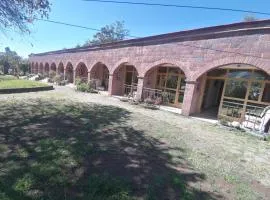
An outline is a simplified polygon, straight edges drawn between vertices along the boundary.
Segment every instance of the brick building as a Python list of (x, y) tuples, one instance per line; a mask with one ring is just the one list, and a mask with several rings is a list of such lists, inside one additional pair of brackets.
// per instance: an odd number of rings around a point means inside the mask
[(48, 74), (52, 70), (62, 75), (72, 83), (78, 77), (85, 81), (95, 80), (97, 87), (107, 90), (110, 95), (122, 95), (134, 93), (137, 99), (158, 98), (166, 99), (168, 105), (181, 108), (184, 115), (210, 111), (220, 116), (227, 116), (239, 120), (243, 119), (246, 112), (258, 112), (270, 104), (270, 20), (261, 20), (263, 21), (246, 22), (196, 29), (117, 42), (94, 46), (68, 49), (30, 55), (31, 69), (33, 73), (41, 73)]

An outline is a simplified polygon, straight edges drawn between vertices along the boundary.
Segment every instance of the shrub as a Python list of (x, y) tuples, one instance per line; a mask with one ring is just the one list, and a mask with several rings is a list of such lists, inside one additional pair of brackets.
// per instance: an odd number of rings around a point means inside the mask
[(49, 78), (52, 79), (56, 76), (56, 72), (52, 70), (49, 72)]
[(85, 83), (81, 80), (83, 79), (77, 78), (75, 80), (75, 85), (79, 85)]
[(84, 83), (79, 83), (81, 84), (77, 84), (77, 89), (76, 87), (77, 91), (92, 93), (97, 93), (91, 86), (90, 84)]
[(37, 81), (41, 80), (45, 78), (44, 75), (40, 74), (39, 73), (35, 79)]
[(52, 79), (54, 80), (52, 81), (59, 85), (62, 80), (61, 76), (59, 75), (54, 76)]

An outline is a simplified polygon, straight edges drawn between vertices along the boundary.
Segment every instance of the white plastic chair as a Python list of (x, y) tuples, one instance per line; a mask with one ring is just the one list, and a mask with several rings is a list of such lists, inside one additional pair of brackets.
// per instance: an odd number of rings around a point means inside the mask
[(261, 133), (265, 133), (265, 127), (270, 120), (270, 106), (267, 106), (264, 110), (261, 115), (261, 121), (259, 129)]

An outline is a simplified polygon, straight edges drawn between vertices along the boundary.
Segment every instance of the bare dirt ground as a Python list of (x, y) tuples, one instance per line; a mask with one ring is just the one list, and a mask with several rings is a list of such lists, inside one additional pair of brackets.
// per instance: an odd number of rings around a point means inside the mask
[[(0, 95), (0, 108), (7, 103), (24, 102), (29, 102), (37, 100), (61, 101), (80, 107), (81, 104), (103, 106), (123, 109), (129, 115), (118, 115), (121, 120), (103, 125), (102, 132), (111, 134), (115, 128), (122, 133), (120, 142), (113, 137), (106, 138), (105, 149), (111, 146), (122, 146), (119, 151), (129, 156), (122, 157), (117, 154), (91, 155), (91, 160), (95, 160), (96, 168), (92, 170), (98, 173), (107, 169), (111, 175), (129, 177), (132, 181), (131, 196), (137, 199), (257, 199), (270, 199), (270, 143), (259, 139), (242, 132), (211, 124), (194, 119), (159, 110), (150, 110), (134, 105), (130, 105), (112, 97), (95, 94), (89, 94), (77, 92), (67, 87), (58, 87), (53, 91), (20, 94)], [(2, 114), (1, 117), (2, 130), (12, 133), (10, 129), (3, 129), (3, 126), (8, 124)], [(86, 163), (84, 167), (89, 167), (90, 163)], [(104, 112), (101, 119), (106, 119)], [(16, 108), (10, 111), (16, 113)], [(138, 168), (140, 171), (131, 171)], [(92, 118), (99, 117), (98, 114)]]

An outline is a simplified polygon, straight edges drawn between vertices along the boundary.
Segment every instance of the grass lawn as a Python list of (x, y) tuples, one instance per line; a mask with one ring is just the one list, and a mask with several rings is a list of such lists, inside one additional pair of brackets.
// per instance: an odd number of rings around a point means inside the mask
[[(71, 101), (69, 97), (65, 98), (51, 98), (38, 96), (34, 98), (28, 98), (28, 95), (38, 95), (36, 94), (27, 94), (7, 99), (0, 100), (0, 200), (43, 200), (120, 200), (143, 199), (147, 200), (156, 199), (182, 199), (186, 200), (197, 199), (241, 199), (245, 200), (268, 199), (263, 195), (270, 191), (258, 182), (253, 182), (257, 169), (259, 175), (268, 180), (268, 158), (263, 148), (268, 148), (267, 144), (250, 137), (229, 133), (225, 129), (218, 139), (216, 132), (222, 130), (212, 126), (201, 127), (197, 137), (189, 130), (184, 128), (187, 120), (183, 120), (182, 128), (131, 111), (117, 106), (96, 104), (87, 102)], [(259, 156), (262, 152), (265, 158), (252, 161), (252, 168), (248, 164), (255, 146), (259, 151), (254, 153)], [(238, 153), (244, 152), (246, 155), (246, 149), (250, 149), (247, 155), (239, 157)], [(238, 140), (238, 144), (227, 145), (234, 140)], [(236, 137), (231, 140), (222, 138), (225, 133), (225, 137)], [(192, 130), (196, 130), (199, 125), (193, 124)], [(202, 134), (207, 131), (215, 138), (210, 138), (208, 133)], [(57, 94), (53, 91), (46, 94)], [(208, 143), (203, 140), (207, 136)], [(86, 98), (87, 95), (78, 93)], [(259, 161), (261, 168), (257, 167)], [(71, 96), (76, 96), (75, 91)], [(229, 152), (230, 148), (234, 153)]]
[(34, 81), (18, 79), (16, 79), (12, 76), (0, 76), (0, 89), (18, 88), (29, 88), (38, 87), (47, 86), (47, 84)]

